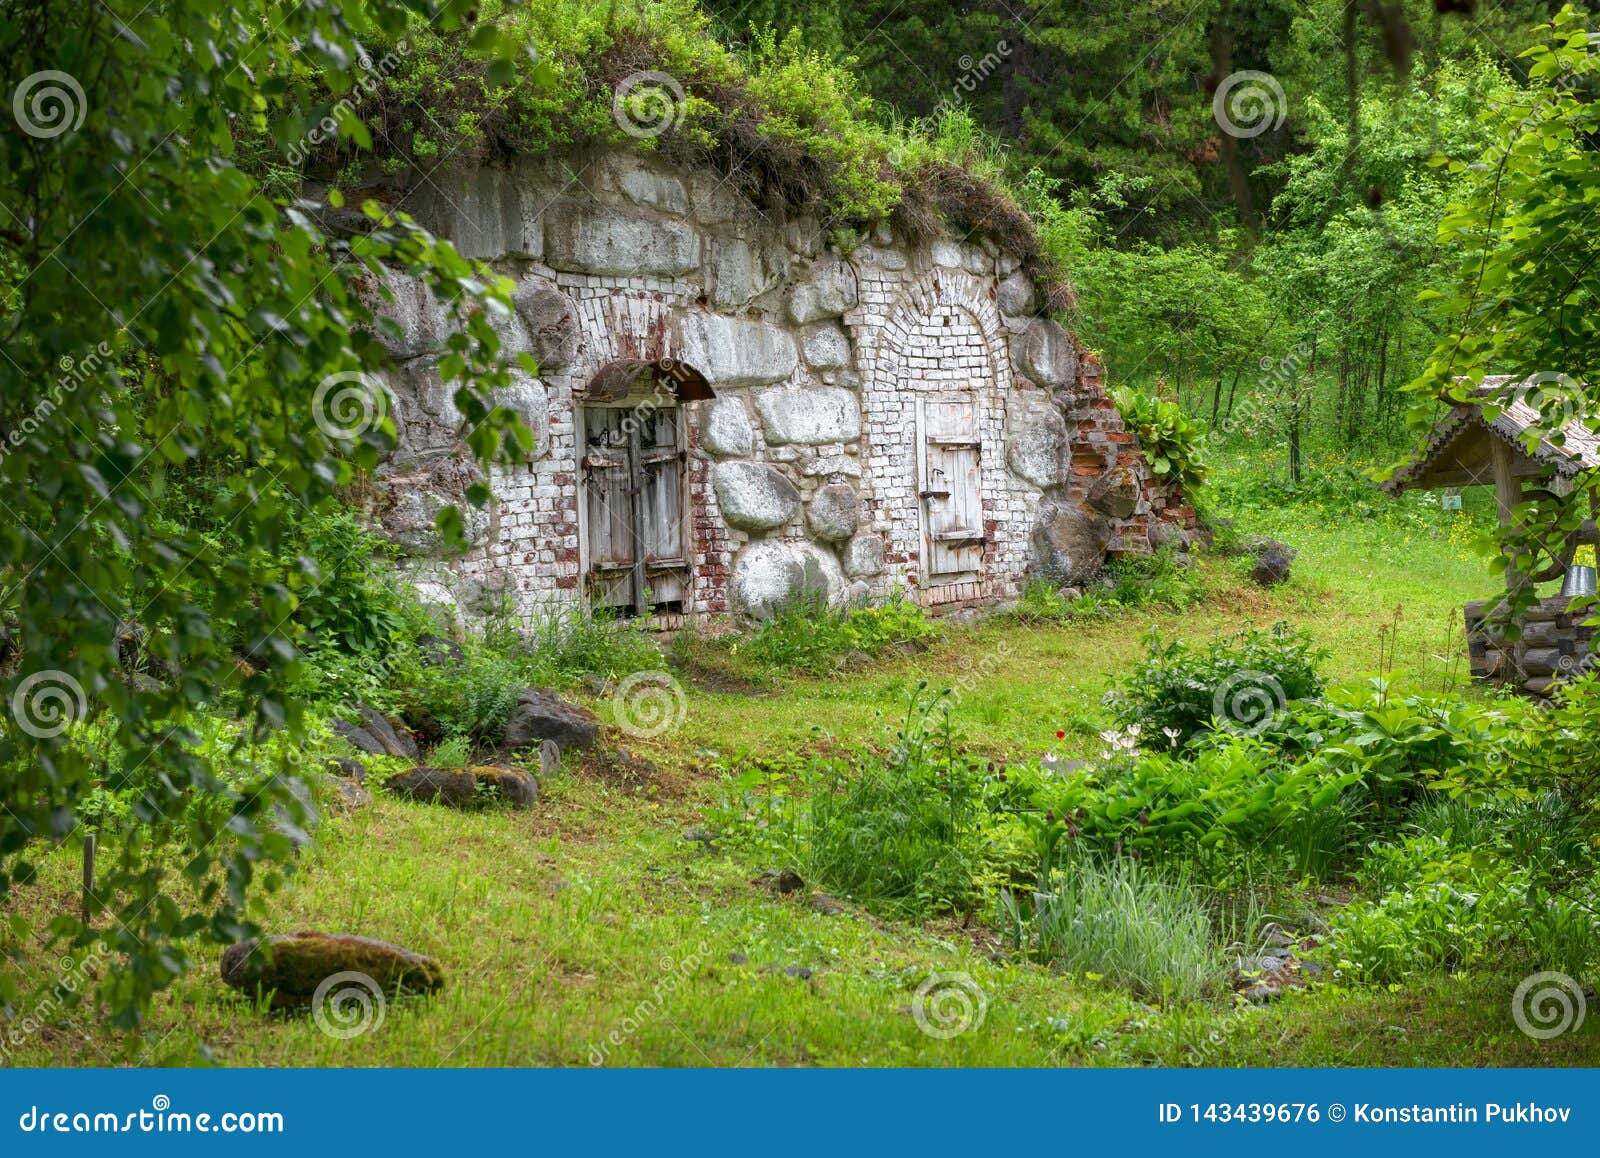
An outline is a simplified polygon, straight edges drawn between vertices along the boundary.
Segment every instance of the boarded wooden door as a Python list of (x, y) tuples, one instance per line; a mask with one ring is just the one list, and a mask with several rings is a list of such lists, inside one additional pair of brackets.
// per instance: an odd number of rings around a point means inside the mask
[(925, 575), (930, 579), (952, 581), (981, 571), (984, 543), (981, 496), (981, 443), (978, 430), (976, 402), (968, 397), (952, 400), (922, 400), (919, 407), (919, 466), (925, 542)]
[(680, 412), (675, 408), (593, 407), (584, 409), (585, 453), (582, 464), (587, 535), (587, 578), (590, 603), (626, 615), (681, 610), (688, 586), (688, 562), (684, 547), (683, 486), (685, 455), (681, 443)]

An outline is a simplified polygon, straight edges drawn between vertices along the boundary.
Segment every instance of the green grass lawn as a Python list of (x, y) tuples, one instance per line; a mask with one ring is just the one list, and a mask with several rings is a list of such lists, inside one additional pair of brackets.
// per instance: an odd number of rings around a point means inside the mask
[[(720, 769), (747, 754), (771, 754), (893, 727), (920, 681), (961, 689), (951, 697), (954, 720), (978, 749), (1010, 757), (1060, 746), (1072, 755), (1096, 751), (1102, 692), (1139, 657), (1146, 627), (1192, 638), (1281, 619), (1307, 627), (1332, 652), (1331, 671), (1353, 681), (1379, 669), (1388, 628), (1400, 680), (1433, 690), (1461, 677), (1460, 602), (1483, 588), (1483, 567), (1444, 533), (1410, 537), (1372, 522), (1302, 518), (1267, 527), (1301, 549), (1293, 581), (1269, 594), (1240, 583), (1231, 560), (1206, 561), (1207, 602), (1187, 614), (1151, 611), (1111, 621), (1041, 627), (995, 619), (951, 628), (935, 647), (822, 678), (769, 678), (762, 687), (713, 691), (731, 681), (688, 674), (688, 716), (674, 733), (636, 748), (661, 770), (640, 780), (596, 775), (571, 756), (531, 811), (466, 814), (379, 797), (370, 809), (327, 820), (288, 889), (267, 899), (261, 917), (270, 931), (317, 929), (377, 936), (438, 957), (450, 972), (442, 995), (391, 1002), (377, 1031), (346, 1040), (323, 1034), (308, 1016), (265, 1013), (221, 984), (211, 948), (136, 1034), (114, 1033), (85, 1009), (58, 1014), (11, 1049), (16, 1065), (714, 1065), (1528, 1065), (1600, 1063), (1600, 1021), (1544, 1043), (1517, 1032), (1509, 1008), (1516, 977), (1434, 978), (1391, 991), (1347, 990), (1328, 983), (1261, 1008), (1225, 1000), (1158, 1010), (1087, 978), (1067, 978), (1009, 952), (979, 913), (966, 920), (914, 924), (881, 920), (852, 907), (830, 916), (815, 910), (806, 888), (781, 897), (752, 882), (763, 868), (683, 836), (719, 798)], [(919, 988), (933, 975), (956, 975), (976, 1026), (945, 1040), (923, 1033), (912, 1013)], [(39, 919), (73, 904), (74, 865), (63, 855), (22, 896), (22, 908)]]

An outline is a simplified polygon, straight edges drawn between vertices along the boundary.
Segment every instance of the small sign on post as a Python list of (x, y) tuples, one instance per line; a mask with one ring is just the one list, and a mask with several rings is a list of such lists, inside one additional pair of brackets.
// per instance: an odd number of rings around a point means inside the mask
[(1462, 501), (1460, 489), (1453, 487), (1443, 488), (1441, 495), (1441, 509), (1445, 511), (1458, 511), (1462, 509)]

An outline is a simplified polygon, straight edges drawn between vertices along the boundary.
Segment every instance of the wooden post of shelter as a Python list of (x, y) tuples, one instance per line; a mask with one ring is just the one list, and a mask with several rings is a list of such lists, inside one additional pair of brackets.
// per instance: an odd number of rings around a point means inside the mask
[[(1488, 439), (1495, 488), (1498, 523), (1503, 532), (1511, 526), (1513, 509), (1521, 499), (1521, 485), (1516, 476), (1515, 450), (1509, 444), (1498, 438)], [(1525, 578), (1517, 569), (1514, 559), (1508, 557), (1505, 572), (1505, 584), (1508, 595), (1515, 592), (1525, 584)]]

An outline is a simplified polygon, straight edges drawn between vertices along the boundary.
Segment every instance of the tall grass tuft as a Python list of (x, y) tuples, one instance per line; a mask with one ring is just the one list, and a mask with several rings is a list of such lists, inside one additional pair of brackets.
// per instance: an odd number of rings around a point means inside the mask
[(1166, 879), (1126, 859), (1084, 860), (1072, 863), (1052, 879), (1051, 891), (1036, 893), (1036, 937), (1039, 950), (1064, 972), (1074, 975), (1093, 974), (1145, 998), (1165, 1003), (1191, 1001), (1216, 993), (1226, 974), (1205, 908), (1196, 890), (1187, 881)]

